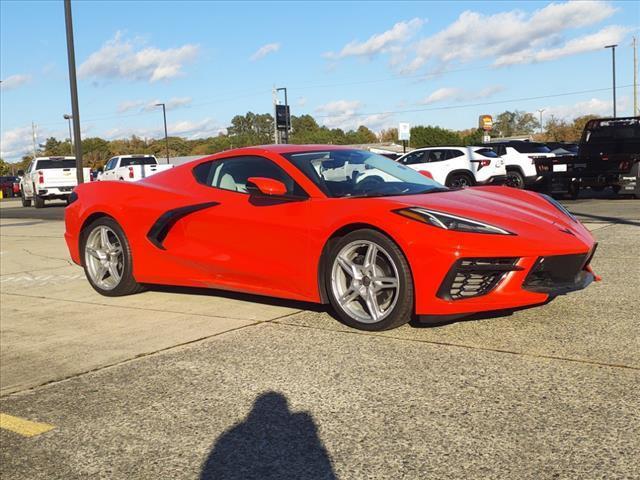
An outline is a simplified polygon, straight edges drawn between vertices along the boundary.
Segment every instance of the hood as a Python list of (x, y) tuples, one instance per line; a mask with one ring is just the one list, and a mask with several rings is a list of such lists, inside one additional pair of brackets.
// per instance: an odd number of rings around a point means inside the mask
[(590, 232), (580, 223), (571, 219), (541, 196), (536, 193), (505, 187), (475, 187), (465, 189), (427, 194), (397, 197), (388, 197), (389, 201), (393, 198), (398, 208), (409, 207), (420, 207), (461, 216), (491, 224), (516, 234), (540, 241), (545, 241), (551, 233), (554, 237), (558, 232), (567, 237), (572, 236), (576, 239), (590, 243), (592, 238)]

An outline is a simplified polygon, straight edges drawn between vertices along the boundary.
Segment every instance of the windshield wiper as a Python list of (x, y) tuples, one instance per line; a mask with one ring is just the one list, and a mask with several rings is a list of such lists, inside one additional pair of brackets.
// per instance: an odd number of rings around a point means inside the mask
[(407, 193), (407, 195), (427, 194), (441, 192), (450, 191), (450, 189), (446, 187), (436, 187), (428, 189), (427, 189), (416, 192)]

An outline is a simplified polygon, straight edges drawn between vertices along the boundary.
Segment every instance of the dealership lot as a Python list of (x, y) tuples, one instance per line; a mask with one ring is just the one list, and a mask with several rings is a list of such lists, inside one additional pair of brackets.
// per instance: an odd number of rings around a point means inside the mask
[[(636, 200), (600, 198), (566, 203), (592, 230), (600, 245), (593, 265), (604, 281), (540, 308), (433, 328), (411, 325), (383, 333), (368, 334), (343, 327), (323, 307), (244, 295), (186, 289), (155, 289), (136, 296), (112, 299), (100, 296), (89, 287), (80, 268), (70, 263), (63, 239), (62, 208), (22, 209), (16, 201), (2, 201), (0, 275), (2, 346), (0, 360), (0, 413), (16, 417), (13, 430), (0, 429), (2, 478), (356, 478), (550, 478), (634, 478), (640, 470), (640, 425), (637, 386), (640, 382), (640, 209)], [(26, 420), (54, 427), (29, 438)]]

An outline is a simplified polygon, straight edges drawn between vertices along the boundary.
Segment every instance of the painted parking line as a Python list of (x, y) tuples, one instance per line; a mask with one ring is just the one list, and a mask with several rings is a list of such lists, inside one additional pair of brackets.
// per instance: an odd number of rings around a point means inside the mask
[(6, 414), (0, 413), (0, 428), (5, 429), (26, 437), (31, 437), (39, 435), (56, 428), (52, 425), (44, 423), (35, 422)]
[(56, 285), (86, 278), (84, 274), (54, 275), (35, 275), (24, 274), (22, 275), (5, 275), (0, 278), (0, 285), (12, 285), (17, 284), (41, 286), (50, 285)]

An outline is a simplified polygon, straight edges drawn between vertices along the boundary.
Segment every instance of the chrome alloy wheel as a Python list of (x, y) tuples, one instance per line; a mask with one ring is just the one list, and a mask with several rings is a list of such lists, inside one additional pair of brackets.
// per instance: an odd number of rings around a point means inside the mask
[(124, 258), (122, 246), (118, 237), (112, 229), (104, 225), (100, 225), (91, 231), (87, 238), (85, 246), (85, 262), (88, 274), (95, 285), (104, 290), (111, 290), (117, 287), (122, 278), (124, 269)]
[(331, 283), (333, 294), (342, 310), (355, 320), (364, 323), (376, 323), (381, 321), (392, 312), (397, 302), (399, 294), (399, 280), (398, 269), (387, 251), (378, 244), (365, 240), (357, 240), (344, 246), (337, 255), (333, 263), (331, 275)]

